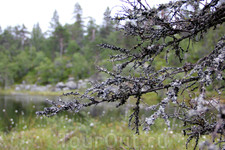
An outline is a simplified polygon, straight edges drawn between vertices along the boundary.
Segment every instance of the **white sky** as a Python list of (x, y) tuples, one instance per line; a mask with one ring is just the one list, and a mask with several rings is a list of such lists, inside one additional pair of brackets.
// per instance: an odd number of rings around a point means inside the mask
[[(114, 8), (112, 12), (116, 12), (116, 8), (120, 9), (122, 2), (119, 0), (1, 0), (0, 7), (0, 25), (4, 30), (8, 26), (14, 26), (24, 24), (28, 28), (28, 32), (32, 30), (34, 24), (38, 22), (43, 32), (47, 31), (52, 17), (55, 9), (58, 11), (60, 23), (64, 25), (66, 23), (73, 23), (72, 17), (72, 13), (74, 9), (74, 5), (78, 2), (81, 6), (83, 10), (83, 17), (87, 17), (90, 16), (97, 20), (95, 21), (99, 26), (102, 22), (103, 14), (108, 5), (111, 8), (115, 6), (119, 6)], [(159, 0), (157, 1), (147, 0), (150, 6), (153, 6), (153, 4), (157, 4), (161, 2), (167, 2), (170, 0)]]

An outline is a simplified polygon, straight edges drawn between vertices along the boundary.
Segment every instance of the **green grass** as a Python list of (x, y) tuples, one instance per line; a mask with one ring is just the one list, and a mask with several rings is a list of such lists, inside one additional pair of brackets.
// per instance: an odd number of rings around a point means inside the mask
[[(140, 129), (140, 135), (134, 134), (135, 132), (132, 128), (128, 128), (127, 119), (129, 118), (125, 118), (121, 121), (115, 121), (111, 122), (107, 121), (102, 122), (100, 119), (92, 119), (89, 115), (85, 114), (85, 119), (80, 120), (76, 119), (76, 115), (72, 118), (67, 118), (67, 116), (57, 117), (59, 116), (52, 117), (50, 118), (44, 117), (36, 119), (37, 118), (30, 118), (27, 120), (23, 120), (21, 117), (21, 121), (10, 131), (6, 132), (0, 131), (0, 149), (14, 150), (15, 149), (45, 149), (49, 150), (74, 149), (97, 149), (95, 150), (104, 149), (129, 149), (129, 147), (137, 149), (185, 149), (185, 144), (187, 137), (184, 137), (180, 129), (182, 129), (181, 124), (175, 124), (174, 129), (169, 131), (165, 125), (163, 120), (157, 120), (155, 125), (151, 127), (150, 133), (146, 133)], [(193, 149), (194, 141), (189, 144), (189, 149)]]
[[(151, 149), (157, 150), (164, 149), (186, 149), (186, 142), (187, 136), (183, 136), (182, 131), (183, 128), (181, 123), (173, 123), (171, 119), (171, 125), (175, 124), (169, 132), (162, 119), (157, 120), (148, 133), (146, 133), (140, 129), (140, 135), (136, 135), (134, 130), (130, 127), (127, 126), (128, 118), (125, 118), (121, 121), (110, 121), (110, 117), (107, 121), (102, 121), (101, 118), (97, 119), (92, 118), (88, 115), (84, 113), (85, 119), (81, 119), (74, 115), (74, 118), (69, 118), (65, 116), (60, 117), (56, 116), (50, 118), (44, 117), (36, 119), (37, 118), (29, 118), (25, 121), (21, 116), (20, 122), (6, 132), (0, 131), (0, 149), (19, 149), (46, 149), (48, 150), (75, 149), (126, 149), (135, 148), (136, 150)], [(161, 100), (155, 93), (148, 93), (143, 96), (143, 100), (149, 104), (154, 104)], [(62, 94), (62, 92), (40, 92), (41, 95), (57, 95), (57, 96)], [(193, 149), (195, 143), (194, 139), (188, 146), (188, 149)], [(200, 142), (207, 138), (210, 139), (210, 136), (203, 136)], [(30, 94), (38, 95), (38, 92), (33, 93), (31, 92), (27, 92)], [(9, 93), (15, 91), (9, 90), (5, 91)], [(134, 97), (130, 100), (135, 102)], [(223, 94), (221, 98), (225, 98)]]

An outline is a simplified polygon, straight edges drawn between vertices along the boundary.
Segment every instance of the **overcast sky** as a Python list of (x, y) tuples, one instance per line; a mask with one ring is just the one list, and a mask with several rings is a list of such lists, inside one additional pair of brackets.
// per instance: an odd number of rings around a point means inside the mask
[[(0, 25), (4, 30), (8, 26), (13, 26), (25, 24), (29, 31), (31, 31), (33, 27), (38, 21), (43, 32), (47, 31), (49, 26), (49, 22), (50, 22), (53, 15), (54, 10), (58, 11), (60, 23), (64, 25), (66, 23), (73, 23), (72, 17), (72, 13), (74, 8), (75, 3), (78, 2), (81, 6), (83, 10), (83, 17), (86, 17), (90, 16), (96, 19), (96, 24), (102, 24), (103, 14), (107, 7), (113, 8), (114, 6), (113, 12), (116, 12), (117, 9), (120, 9), (121, 4), (122, 4), (120, 0), (2, 0), (0, 7)], [(166, 2), (170, 0), (159, 0), (157, 1), (147, 0), (151, 6), (157, 4), (161, 2)]]

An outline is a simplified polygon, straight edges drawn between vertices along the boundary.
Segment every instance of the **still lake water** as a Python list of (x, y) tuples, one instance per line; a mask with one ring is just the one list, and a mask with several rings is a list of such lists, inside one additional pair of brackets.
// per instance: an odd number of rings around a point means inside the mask
[[(43, 110), (46, 107), (50, 107), (50, 105), (44, 100), (46, 99), (53, 100), (57, 101), (57, 96), (44, 96), (22, 95), (0, 95), (0, 131), (9, 131), (19, 124), (22, 121), (20, 120), (25, 121), (31, 119), (36, 119), (37, 117), (35, 113), (37, 111)], [(83, 111), (90, 115), (93, 118), (97, 118), (102, 121), (109, 121), (118, 120), (116, 121), (124, 120), (124, 117), (126, 117), (130, 114), (129, 109), (135, 106), (133, 105), (125, 105), (118, 108), (116, 108), (116, 103), (108, 103), (103, 104), (82, 109), (81, 111)], [(70, 118), (73, 118), (82, 117), (82, 113), (78, 113), (74, 114), (73, 112), (63, 112), (58, 115), (58, 116), (67, 115), (69, 119)], [(150, 113), (143, 110), (139, 114), (147, 116), (151, 114)], [(61, 99), (66, 100), (72, 100), (72, 97), (64, 97)]]

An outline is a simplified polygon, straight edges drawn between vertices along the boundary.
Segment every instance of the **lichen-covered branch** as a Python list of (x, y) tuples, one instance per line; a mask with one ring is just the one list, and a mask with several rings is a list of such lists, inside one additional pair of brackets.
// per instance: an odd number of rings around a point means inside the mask
[[(67, 93), (59, 96), (59, 102), (47, 101), (52, 106), (41, 111), (36, 112), (37, 115), (53, 116), (60, 112), (69, 110), (74, 112), (78, 112), (84, 107), (88, 107), (102, 103), (117, 103), (116, 107), (120, 107), (126, 104), (132, 95), (136, 100), (136, 104), (128, 121), (130, 126), (134, 126), (135, 131), (139, 134), (139, 127), (144, 124), (144, 130), (148, 131), (151, 125), (154, 125), (155, 120), (160, 117), (164, 119), (166, 124), (170, 129), (170, 122), (169, 118), (176, 118), (184, 123), (184, 135), (188, 136), (186, 146), (193, 139), (195, 139), (195, 150), (202, 135), (212, 135), (212, 141), (204, 144), (200, 144), (200, 146), (213, 146), (224, 143), (225, 107), (221, 102), (220, 97), (224, 89), (224, 84), (225, 76), (224, 72), (225, 66), (225, 35), (216, 40), (219, 41), (210, 52), (193, 63), (189, 62), (184, 58), (184, 54), (189, 52), (190, 43), (197, 42), (204, 38), (204, 33), (213, 27), (215, 31), (225, 20), (225, 5), (223, 1), (213, 0), (208, 3), (203, 4), (203, 1), (188, 0), (176, 1), (165, 4), (161, 4), (152, 9), (147, 3), (140, 0), (131, 1), (127, 0), (124, 6), (117, 16), (109, 18), (118, 21), (118, 29), (126, 36), (128, 35), (137, 39), (138, 43), (129, 49), (106, 44), (97, 45), (102, 49), (116, 50), (118, 54), (110, 56), (111, 61), (117, 61), (117, 69), (112, 72), (106, 69), (96, 65), (96, 69), (101, 72), (108, 74), (110, 77), (104, 81), (96, 84), (86, 90), (84, 94), (76, 92)], [(152, 92), (156, 93), (163, 90), (167, 91), (165, 97), (158, 104), (151, 106), (147, 105), (146, 111), (153, 110), (154, 112), (151, 116), (147, 116), (143, 121), (139, 116), (140, 106), (142, 102), (147, 103), (141, 100), (143, 95)], [(168, 64), (157, 70), (154, 66), (155, 60), (161, 55), (165, 55), (165, 62)], [(168, 55), (174, 55), (174, 60), (178, 58), (180, 66), (172, 66), (168, 59)], [(217, 92), (217, 96), (213, 97), (207, 96), (207, 87), (211, 86), (213, 90)], [(171, 103), (179, 110), (171, 114), (167, 113), (166, 109)], [(69, 102), (65, 102), (61, 100), (61, 96), (68, 96), (71, 95), (75, 98)], [(179, 44), (185, 40), (189, 41), (188, 46), (185, 48)], [(217, 135), (221, 135), (220, 141), (215, 142), (214, 140)], [(188, 98), (181, 98), (188, 94)], [(124, 69), (129, 67), (129, 71)]]

